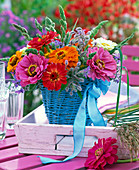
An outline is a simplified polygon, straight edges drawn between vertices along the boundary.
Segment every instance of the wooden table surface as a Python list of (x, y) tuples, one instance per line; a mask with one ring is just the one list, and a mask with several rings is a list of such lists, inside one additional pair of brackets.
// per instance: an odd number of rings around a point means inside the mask
[[(0, 170), (29, 170), (33, 169), (38, 170), (79, 170), (85, 170), (84, 165), (86, 158), (83, 158), (77, 157), (71, 160), (64, 163), (57, 163), (53, 164), (43, 165), (42, 164), (40, 160), (37, 156), (38, 155), (23, 154), (19, 153), (18, 150), (18, 143), (15, 135), (14, 130), (8, 130), (6, 136), (6, 138), (2, 141), (0, 141)], [(125, 163), (119, 164), (107, 165), (105, 166), (105, 170), (139, 170), (139, 162), (135, 162), (131, 163)], [(66, 157), (62, 156), (58, 156), (42, 155), (49, 158), (50, 158), (62, 160), (62, 159)]]

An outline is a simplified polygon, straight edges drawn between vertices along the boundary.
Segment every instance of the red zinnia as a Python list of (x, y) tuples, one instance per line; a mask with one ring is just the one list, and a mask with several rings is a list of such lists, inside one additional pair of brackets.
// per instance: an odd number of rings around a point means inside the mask
[(96, 141), (93, 147), (88, 151), (88, 157), (85, 163), (85, 167), (89, 168), (90, 169), (104, 169), (104, 167), (107, 163), (110, 164), (116, 163), (118, 159), (118, 156), (115, 154), (117, 154), (117, 150), (118, 146), (116, 145), (112, 145), (118, 141), (114, 138), (108, 137), (110, 138), (104, 139), (106, 138), (100, 139), (98, 139), (98, 144), (96, 144)]
[(55, 32), (51, 31), (49, 32), (47, 32), (47, 34), (42, 36), (42, 38), (36, 37), (31, 40), (28, 45), (32, 47), (30, 48), (34, 48), (38, 50), (38, 51), (41, 50), (41, 49), (43, 45), (47, 45), (53, 41), (51, 40), (55, 40), (53, 39), (59, 35)]
[(61, 87), (61, 84), (65, 84), (67, 83), (66, 79), (67, 71), (65, 70), (65, 66), (59, 63), (57, 64), (53, 63), (49, 65), (48, 66), (46, 70), (43, 74), (43, 77), (42, 78), (44, 87), (47, 87), (49, 91), (50, 90), (54, 90), (58, 91)]

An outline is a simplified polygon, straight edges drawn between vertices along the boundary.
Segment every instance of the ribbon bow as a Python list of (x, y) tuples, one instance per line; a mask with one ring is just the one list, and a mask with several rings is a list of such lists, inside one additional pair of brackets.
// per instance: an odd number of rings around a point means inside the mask
[(82, 149), (84, 141), (85, 135), (86, 116), (86, 105), (87, 107), (89, 116), (95, 126), (106, 126), (107, 123), (104, 120), (102, 116), (97, 107), (97, 99), (100, 97), (101, 93), (102, 92), (105, 96), (109, 88), (110, 84), (111, 83), (106, 80), (105, 81), (99, 80), (96, 79), (94, 82), (89, 83), (89, 84), (86, 88), (85, 92), (84, 93), (83, 99), (79, 108), (76, 116), (74, 121), (73, 130), (74, 146), (74, 150), (73, 154), (62, 161), (52, 159), (39, 156), (43, 164), (54, 163), (58, 163), (67, 161), (74, 158), (75, 157), (79, 154)]

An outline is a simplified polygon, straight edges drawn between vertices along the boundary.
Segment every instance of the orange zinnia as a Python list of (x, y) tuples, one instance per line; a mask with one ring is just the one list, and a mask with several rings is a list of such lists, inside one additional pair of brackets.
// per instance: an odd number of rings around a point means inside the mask
[(22, 59), (22, 52), (20, 51), (16, 51), (16, 54), (12, 55), (10, 59), (9, 60), (7, 68), (7, 72), (14, 72), (16, 69), (17, 65)]
[(65, 64), (66, 59), (68, 62), (67, 69), (70, 69), (72, 66), (73, 68), (77, 66), (78, 58), (79, 55), (78, 52), (75, 47), (71, 47), (65, 46), (65, 47), (58, 49), (57, 49), (53, 51), (51, 51), (53, 52), (49, 54), (49, 62), (52, 63), (58, 63)]

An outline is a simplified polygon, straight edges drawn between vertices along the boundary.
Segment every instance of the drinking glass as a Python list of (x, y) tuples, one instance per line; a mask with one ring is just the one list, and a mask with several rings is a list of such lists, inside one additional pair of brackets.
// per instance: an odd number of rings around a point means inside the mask
[(8, 129), (12, 129), (15, 127), (13, 127), (15, 123), (23, 117), (23, 113), (24, 101), (24, 92), (20, 92), (22, 88), (20, 85), (16, 86), (15, 83), (12, 82), (15, 80), (11, 79), (6, 79), (5, 82), (6, 80), (6, 85), (9, 89), (9, 93), (8, 106), (7, 121), (8, 126), (7, 127)]
[(4, 89), (5, 87), (5, 63), (4, 62), (0, 62), (0, 90)]
[(0, 90), (0, 140), (3, 140), (5, 137), (6, 133), (7, 119), (7, 109), (8, 111), (7, 106), (8, 102), (6, 101), (8, 101), (9, 91), (7, 88), (4, 88)]

